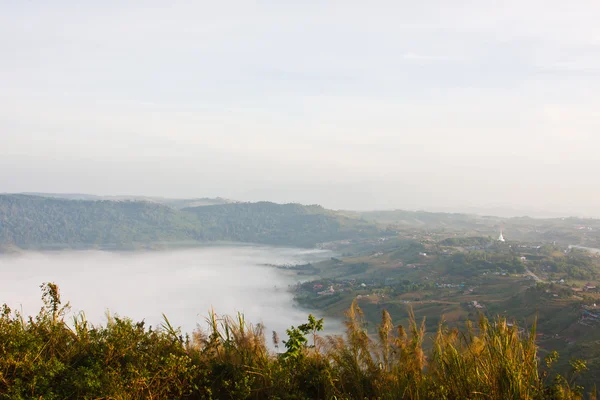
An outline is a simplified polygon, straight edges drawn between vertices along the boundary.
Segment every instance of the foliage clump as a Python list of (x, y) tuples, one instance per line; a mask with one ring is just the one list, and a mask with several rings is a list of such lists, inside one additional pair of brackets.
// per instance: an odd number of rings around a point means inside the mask
[[(44, 306), (35, 317), (26, 318), (4, 306), (0, 314), (0, 399), (63, 399), (67, 398), (158, 399), (168, 398), (195, 399), (245, 398), (254, 399), (578, 399), (583, 398), (584, 389), (576, 384), (577, 377), (587, 369), (581, 360), (571, 360), (571, 374), (567, 376), (552, 375), (550, 369), (559, 356), (551, 352), (541, 363), (535, 342), (535, 326), (526, 333), (501, 318), (491, 321), (481, 318), (477, 326), (467, 322), (465, 330), (450, 329), (442, 323), (431, 339), (426, 336), (424, 321), (419, 325), (411, 311), (408, 329), (395, 325), (385, 310), (375, 338), (368, 334), (361, 309), (354, 303), (348, 311), (345, 336), (322, 337), (317, 333), (323, 329), (323, 321), (310, 315), (307, 323), (289, 329), (284, 353), (273, 352), (267, 345), (263, 326), (248, 324), (240, 313), (236, 318), (211, 314), (207, 317), (208, 329), (184, 336), (166, 320), (159, 330), (125, 318), (110, 317), (106, 326), (92, 326), (82, 313), (71, 321), (65, 320), (69, 305), (62, 305), (58, 286), (46, 283), (42, 288)], [(432, 340), (432, 350), (426, 353), (423, 347), (425, 340)], [(279, 347), (279, 336), (273, 332), (274, 346)]]

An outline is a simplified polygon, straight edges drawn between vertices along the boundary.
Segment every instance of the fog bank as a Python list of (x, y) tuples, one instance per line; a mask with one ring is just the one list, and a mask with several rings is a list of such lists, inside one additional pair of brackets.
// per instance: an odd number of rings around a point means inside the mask
[[(246, 246), (227, 246), (171, 251), (119, 253), (92, 251), (45, 253), (28, 253), (14, 257), (0, 257), (0, 268), (3, 278), (0, 282), (0, 303), (6, 303), (13, 309), (21, 309), (26, 316), (36, 314), (41, 306), (40, 283), (53, 281), (59, 285), (63, 302), (70, 301), (73, 314), (83, 310), (93, 324), (106, 323), (106, 312), (145, 321), (155, 327), (162, 322), (161, 313), (165, 314), (173, 325), (182, 327), (184, 332), (191, 332), (198, 325), (205, 327), (205, 320), (211, 307), (219, 314), (244, 313), (247, 321), (254, 323), (263, 322), (269, 339), (271, 330), (276, 330), (282, 337), (289, 325), (297, 325), (305, 321), (309, 312), (294, 305), (293, 296), (287, 289), (299, 279), (262, 264), (301, 263), (329, 257), (328, 251)], [(327, 320), (325, 325), (334, 328), (335, 322)]]

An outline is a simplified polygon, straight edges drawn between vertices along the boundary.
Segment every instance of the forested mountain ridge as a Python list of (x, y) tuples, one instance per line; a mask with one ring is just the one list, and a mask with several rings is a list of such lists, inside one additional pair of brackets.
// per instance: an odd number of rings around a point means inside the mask
[(55, 248), (125, 248), (138, 245), (188, 241), (237, 241), (280, 245), (311, 246), (323, 241), (346, 239), (376, 234), (380, 231), (376, 226), (357, 219), (342, 216), (318, 206), (305, 206), (297, 204), (253, 203), (234, 203), (188, 208), (180, 210), (166, 205), (141, 201), (73, 200), (16, 194), (0, 195), (0, 247), (12, 246), (24, 249)]
[(238, 203), (187, 208), (181, 211), (194, 215), (202, 227), (202, 238), (208, 240), (217, 240), (221, 237), (226, 237), (230, 240), (281, 245), (292, 244), (303, 246), (311, 246), (317, 243), (335, 240), (371, 236), (379, 233), (379, 229), (374, 225), (359, 219), (346, 217), (317, 205), (306, 206), (298, 204), (279, 204), (266, 202), (256, 203)]
[(106, 196), (75, 193), (54, 193), (32, 192), (25, 192), (17, 194), (71, 200), (93, 200), (97, 201), (101, 200), (120, 201), (142, 201), (166, 205), (178, 209), (191, 207), (221, 204), (235, 203), (236, 201), (219, 197), (213, 198), (170, 198), (151, 196), (130, 196), (126, 195)]
[(196, 226), (175, 210), (166, 206), (147, 202), (72, 200), (23, 195), (0, 195), (0, 244), (11, 245), (21, 248), (67, 247), (82, 248), (99, 246), (120, 247), (125, 244), (188, 239), (194, 237)]

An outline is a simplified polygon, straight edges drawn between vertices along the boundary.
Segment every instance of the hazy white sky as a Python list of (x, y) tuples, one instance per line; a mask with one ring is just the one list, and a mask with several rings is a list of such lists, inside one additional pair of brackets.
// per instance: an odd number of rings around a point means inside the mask
[(600, 216), (600, 156), (600, 4), (596, 1), (513, 0), (441, 1), (219, 1), (22, 1), (0, 0), (0, 192), (35, 191), (160, 195), (172, 197), (223, 196), (246, 200), (300, 201), (338, 208), (454, 208), (504, 205)]

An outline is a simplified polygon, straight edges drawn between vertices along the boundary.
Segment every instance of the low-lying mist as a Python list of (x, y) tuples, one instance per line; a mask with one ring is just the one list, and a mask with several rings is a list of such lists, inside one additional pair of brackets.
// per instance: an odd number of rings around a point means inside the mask
[[(53, 282), (59, 285), (63, 302), (70, 301), (73, 313), (84, 311), (88, 320), (94, 324), (107, 323), (106, 312), (136, 320), (145, 320), (148, 325), (157, 326), (163, 322), (162, 312), (168, 317), (172, 325), (181, 327), (183, 332), (192, 332), (198, 325), (205, 327), (205, 320), (211, 307), (219, 314), (233, 315), (241, 311), (248, 322), (264, 324), (268, 336), (275, 329), (283, 338), (287, 327), (305, 322), (310, 310), (304, 310), (295, 305), (292, 294), (287, 285), (294, 285), (299, 279), (265, 264), (303, 263), (329, 257), (328, 251), (246, 246), (220, 246), (172, 251), (118, 253), (95, 251), (75, 251), (51, 253), (27, 253), (13, 257), (0, 257), (0, 302), (27, 315), (35, 315), (42, 305), (40, 283)], [(326, 320), (325, 325), (329, 333), (339, 328), (339, 322)]]

